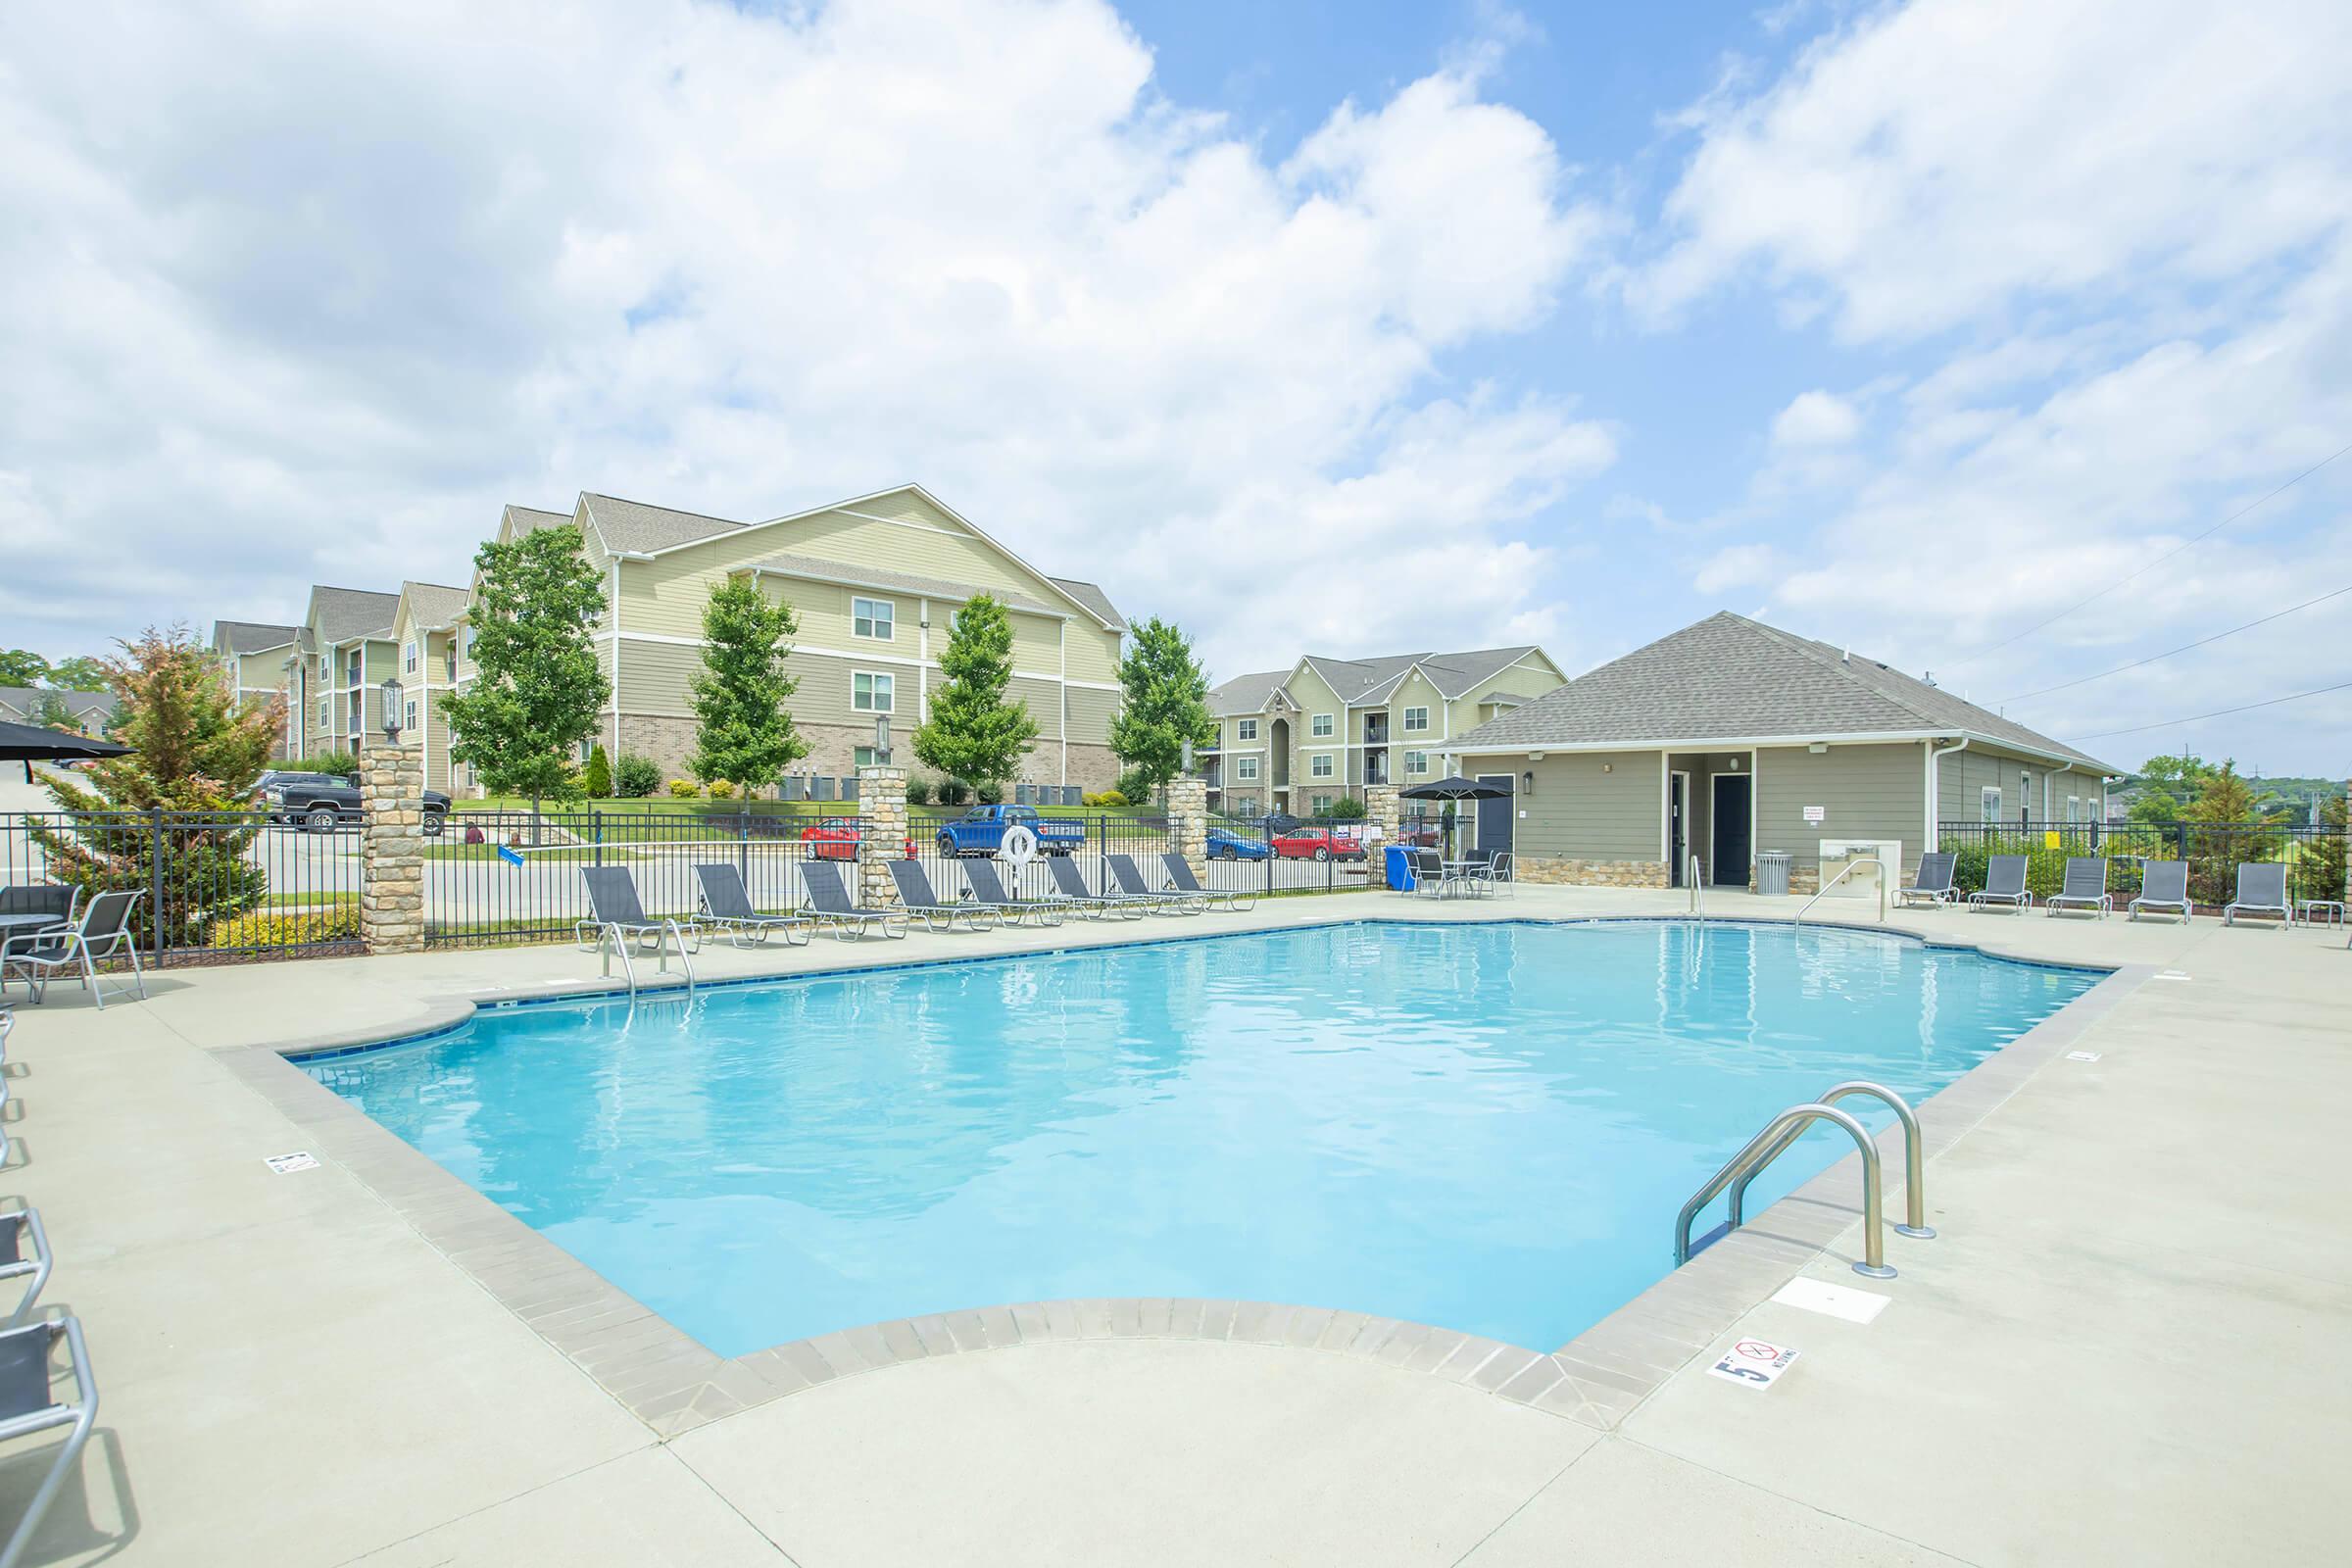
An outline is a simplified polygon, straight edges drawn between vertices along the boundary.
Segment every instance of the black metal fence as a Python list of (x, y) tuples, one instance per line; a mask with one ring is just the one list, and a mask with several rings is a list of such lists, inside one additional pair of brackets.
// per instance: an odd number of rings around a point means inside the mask
[(2345, 900), (2347, 834), (2328, 826), (2258, 823), (1993, 823), (1954, 822), (1939, 824), (1939, 847), (1955, 854), (1955, 885), (1967, 892), (1983, 887), (1987, 859), (1994, 855), (2026, 855), (2029, 891), (2044, 897), (2059, 890), (2068, 858), (2103, 858), (2106, 861), (2109, 892), (2125, 896), (2138, 892), (2141, 864), (2148, 859), (2187, 861), (2190, 897), (2197, 905), (2217, 908), (2233, 899), (2238, 864), (2279, 862), (2286, 864), (2289, 902)]

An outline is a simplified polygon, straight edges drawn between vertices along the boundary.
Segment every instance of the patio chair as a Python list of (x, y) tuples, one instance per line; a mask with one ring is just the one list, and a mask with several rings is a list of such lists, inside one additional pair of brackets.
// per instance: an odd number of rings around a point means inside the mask
[(1066, 901), (1059, 899), (1028, 900), (1015, 897), (1005, 887), (993, 860), (976, 858), (962, 862), (962, 869), (976, 901), (996, 911), (1000, 918), (1017, 924), (1028, 922), (1043, 926), (1054, 926), (1061, 923)]
[(1001, 921), (1002, 915), (994, 907), (978, 902), (950, 902), (939, 899), (920, 861), (909, 859), (894, 859), (887, 862), (903, 910), (922, 920), (929, 930), (945, 932), (955, 931), (959, 918), (970, 931), (987, 929), (981, 922), (984, 916), (991, 921)]
[(1954, 876), (1956, 854), (1952, 852), (1930, 852), (1922, 855), (1913, 884), (1897, 890), (1895, 896), (1897, 907), (1908, 907), (1915, 902), (1936, 906), (1949, 904), (1955, 899)]
[(1158, 904), (1157, 900), (1091, 890), (1073, 858), (1065, 856), (1052, 856), (1045, 858), (1057, 897), (1095, 918), (1103, 918), (1114, 913), (1127, 918), (1143, 918)]
[(1473, 891), (1484, 896), (1511, 893), (1513, 886), (1512, 853), (1504, 850), (1483, 850), (1476, 852), (1478, 863), (1470, 867), (1465, 876), (1473, 885)]
[(2069, 858), (2065, 865), (2061, 891), (2046, 901), (2045, 909), (2052, 916), (2066, 909), (2082, 908), (2101, 918), (2112, 912), (2112, 898), (2107, 891), (2107, 861), (2103, 857)]
[[(15, 1568), (87, 1442), (96, 1420), (98, 1395), (78, 1321), (68, 1315), (0, 1330), (0, 1442), (27, 1436), (70, 1425), (70, 1432), (0, 1553), (0, 1568)], [(66, 1344), (77, 1403), (66, 1404), (52, 1393), (50, 1356), (58, 1342)]]
[(2143, 909), (2153, 912), (2176, 912), (2183, 924), (2191, 920), (2191, 904), (2187, 891), (2187, 862), (2180, 860), (2142, 860), (2142, 887), (2139, 895), (2129, 902), (2127, 908), (2128, 920), (2136, 921)]
[(1988, 860), (1985, 887), (1970, 896), (1968, 902), (1972, 908), (1981, 909), (2003, 904), (2018, 912), (2033, 906), (2034, 897), (2026, 888), (2028, 858), (2024, 856), (1993, 856)]
[(12, 1329), (27, 1321), (52, 1271), (53, 1257), (37, 1210), (29, 1207), (0, 1214), (0, 1280), (30, 1278), (21, 1299), (5, 1326)]
[(1131, 899), (1141, 900), (1157, 912), (1176, 912), (1197, 914), (1204, 910), (1206, 900), (1182, 895), (1171, 890), (1152, 891), (1131, 855), (1115, 854), (1104, 857), (1108, 872), (1121, 894)]
[(2291, 911), (2287, 902), (2287, 866), (2282, 862), (2240, 862), (2236, 869), (2236, 896), (2224, 909), (2225, 926), (2232, 924), (2237, 913), (2259, 914), (2276, 913), (2279, 918), (2279, 928), (2284, 931), (2291, 922)]
[(804, 912), (813, 921), (831, 926), (838, 941), (876, 932), (888, 939), (903, 939), (906, 934), (906, 919), (896, 912), (861, 908), (853, 903), (838, 862), (827, 860), (804, 860), (801, 870), (809, 895), (809, 905)]
[(807, 946), (812, 938), (812, 923), (800, 914), (763, 914), (753, 906), (740, 867), (730, 862), (697, 862), (694, 867), (699, 886), (702, 912), (699, 918), (726, 932), (732, 946), (743, 947), (765, 943), (769, 932), (782, 932), (787, 946)]
[(1169, 881), (1169, 891), (1175, 895), (1198, 900), (1206, 907), (1234, 912), (1244, 911), (1254, 903), (1254, 895), (1246, 889), (1209, 889), (1200, 882), (1190, 864), (1180, 854), (1163, 851), (1162, 858)]
[(82, 911), (77, 924), (24, 933), (0, 941), (0, 981), (12, 966), (21, 972), (36, 1004), (44, 1001), (47, 985), (60, 974), (75, 970), (101, 1011), (108, 993), (98, 980), (97, 959), (121, 955), (128, 956), (134, 976), (134, 987), (117, 988), (115, 996), (132, 992), (145, 1001), (143, 969), (129, 923), (134, 907), (145, 892), (117, 890), (99, 893)]
[(1410, 852), (1415, 882), (1414, 892), (1426, 897), (1440, 899), (1450, 896), (1455, 889), (1474, 897), (1476, 892), (1462, 872), (1447, 867), (1441, 853), (1433, 848), (1416, 848)]
[[(588, 920), (575, 921), (575, 935), (590, 929), (595, 931), (594, 950), (606, 955), (604, 965), (609, 975), (611, 954), (619, 955), (634, 993), (635, 984), (631, 949), (654, 954), (663, 971), (673, 944), (691, 985), (695, 979), (689, 953), (700, 948), (700, 930), (691, 919), (683, 924), (673, 918), (652, 919), (644, 913), (632, 875), (626, 867), (581, 867), (591, 910)], [(688, 931), (694, 933), (693, 947), (688, 946)]]

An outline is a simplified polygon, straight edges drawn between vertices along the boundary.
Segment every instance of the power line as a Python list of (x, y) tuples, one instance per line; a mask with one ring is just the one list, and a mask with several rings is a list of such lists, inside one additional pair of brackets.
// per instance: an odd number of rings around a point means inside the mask
[(2000, 700), (2004, 703), (2014, 703), (2075, 687), (2148, 664), (2213, 643), (2352, 592), (2352, 584), (2243, 624), (2174, 649), (2084, 677)]
[(2072, 738), (2069, 743), (2083, 742), (2133, 734), (2226, 716), (2328, 694), (2352, 689), (2352, 680), (2334, 685), (2229, 709), (2138, 726)]
[(2012, 636), (1963, 658), (1961, 663), (1973, 662), (2051, 625), (2127, 585), (2261, 507), (2269, 501), (2352, 451), (2352, 444), (2348, 444), (2178, 547), (2111, 585)]

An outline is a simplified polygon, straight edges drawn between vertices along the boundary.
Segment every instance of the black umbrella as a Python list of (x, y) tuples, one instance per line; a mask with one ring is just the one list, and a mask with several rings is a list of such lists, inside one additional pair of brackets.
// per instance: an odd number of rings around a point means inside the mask
[[(1479, 781), (1455, 775), (1402, 790), (1399, 798), (1452, 802), (1509, 798), (1514, 793), (1508, 786)], [(1453, 823), (1450, 818), (1446, 823), (1447, 858), (1451, 858)]]
[(28, 782), (30, 778), (29, 762), (33, 760), (59, 760), (116, 757), (130, 754), (132, 748), (109, 742), (15, 722), (0, 721), (0, 760), (19, 760), (25, 763)]

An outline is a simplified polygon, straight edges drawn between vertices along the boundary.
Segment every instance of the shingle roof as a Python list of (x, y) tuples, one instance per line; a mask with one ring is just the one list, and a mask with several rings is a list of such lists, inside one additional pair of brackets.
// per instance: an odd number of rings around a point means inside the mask
[(645, 553), (734, 532), (748, 525), (742, 522), (676, 511), (585, 492), (581, 497), (590, 520), (608, 549), (615, 553)]
[(1645, 747), (1671, 742), (1880, 734), (1967, 733), (2076, 760), (2108, 773), (2117, 770), (2103, 761), (1887, 666), (1729, 612), (1719, 612), (1585, 674), (1456, 738), (1450, 749), (1465, 752), (1612, 744)]
[(503, 511), (515, 521), (517, 534), (527, 533), (546, 526), (566, 524), (574, 520), (571, 514), (558, 513), (509, 504)]
[(1013, 608), (1066, 617), (1067, 610), (1023, 593), (915, 574), (868, 564), (853, 564), (835, 561), (789, 553), (770, 556), (753, 564), (750, 569), (853, 586), (862, 586), (959, 603), (985, 593)]
[(1125, 631), (1128, 623), (1111, 603), (1102, 589), (1091, 582), (1054, 577), (1049, 579), (1082, 605), (1112, 630)]
[(466, 588), (411, 581), (403, 583), (403, 594), (409, 601), (413, 621), (419, 626), (432, 628), (450, 625), (465, 612), (471, 598)]
[(117, 705), (117, 698), (110, 692), (58, 691), (43, 688), (0, 687), (0, 706), (29, 719), (37, 710), (44, 698), (57, 697), (78, 723), (93, 714), (112, 714)]
[[(1454, 699), (1539, 650), (1532, 644), (1511, 647), (1446, 653), (1421, 652), (1347, 660), (1311, 655), (1302, 659), (1347, 704), (1357, 705), (1379, 701), (1393, 690), (1417, 664), (1445, 698)], [(1266, 699), (1290, 677), (1288, 670), (1238, 677), (1211, 692), (1212, 709), (1221, 693), (1230, 693), (1232, 703), (1250, 702), (1252, 706), (1214, 710), (1223, 715), (1261, 711)], [(1260, 683), (1245, 688), (1244, 682)]]
[(289, 625), (222, 620), (215, 622), (213, 645), (216, 652), (241, 655), (291, 644), (296, 640), (299, 628)]
[(311, 597), (311, 621), (319, 639), (330, 646), (368, 636), (388, 636), (398, 602), (398, 594), (315, 585)]
[(1206, 700), (1212, 713), (1217, 716), (1244, 716), (1263, 711), (1272, 695), (1287, 680), (1290, 670), (1278, 670), (1235, 676), (1211, 689)]

